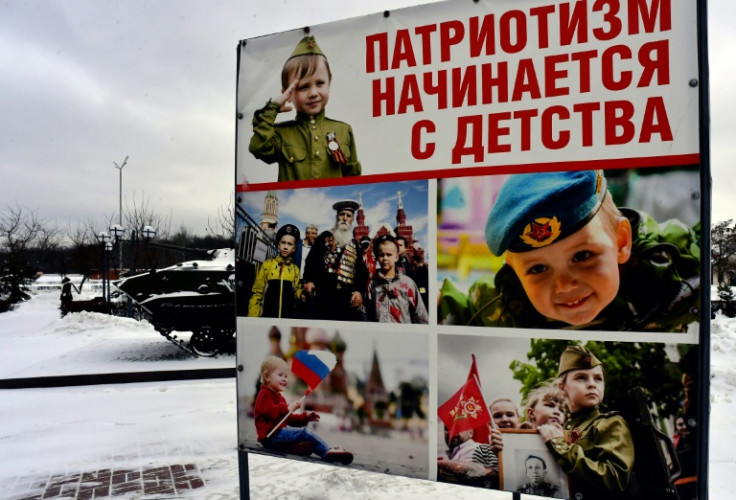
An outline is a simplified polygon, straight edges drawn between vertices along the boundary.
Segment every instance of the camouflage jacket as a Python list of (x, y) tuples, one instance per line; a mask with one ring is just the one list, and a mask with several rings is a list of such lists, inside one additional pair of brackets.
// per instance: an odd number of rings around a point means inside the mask
[(593, 321), (584, 325), (574, 326), (544, 317), (533, 307), (514, 272), (508, 265), (504, 265), (494, 277), (485, 276), (472, 284), (467, 294), (459, 291), (451, 281), (445, 280), (441, 288), (438, 314), (442, 324), (531, 328), (616, 330), (684, 332), (689, 324), (700, 320), (700, 255), (698, 225), (692, 229), (673, 219), (659, 224), (646, 214), (623, 208), (622, 213), (631, 221), (633, 240), (631, 258), (620, 267), (621, 281), (617, 297)]
[[(269, 101), (265, 107), (255, 112), (253, 119), (254, 133), (250, 141), (249, 150), (255, 157), (269, 164), (277, 162), (279, 166), (278, 181), (287, 181), (332, 178), (361, 175), (361, 166), (358, 160), (352, 128), (346, 123), (327, 118), (324, 111), (313, 117), (298, 114), (294, 120), (275, 123), (280, 108), (274, 101)], [(337, 143), (347, 159), (346, 164), (342, 165), (333, 160), (330, 153), (327, 136), (331, 132), (335, 134)]]

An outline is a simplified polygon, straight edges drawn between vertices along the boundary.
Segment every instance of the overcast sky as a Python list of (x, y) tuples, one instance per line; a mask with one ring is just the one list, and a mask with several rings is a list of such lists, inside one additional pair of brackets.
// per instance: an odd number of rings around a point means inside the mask
[[(418, 0), (328, 1), (273, 0), (269, 1), (122, 0), (17, 0), (0, 3), (0, 206), (20, 204), (61, 225), (88, 219), (100, 220), (117, 213), (119, 171), (113, 166), (130, 156), (123, 170), (123, 201), (147, 199), (151, 208), (171, 218), (173, 231), (182, 225), (199, 234), (232, 194), (234, 181), (236, 43), (242, 39), (422, 3)], [(709, 6), (713, 199), (713, 221), (736, 217), (736, 173), (732, 173), (732, 158), (736, 157), (736, 142), (732, 138), (736, 116), (736, 94), (732, 89), (732, 75), (736, 73), (736, 35), (732, 27), (736, 17), (736, 5), (731, 0), (711, 0)]]

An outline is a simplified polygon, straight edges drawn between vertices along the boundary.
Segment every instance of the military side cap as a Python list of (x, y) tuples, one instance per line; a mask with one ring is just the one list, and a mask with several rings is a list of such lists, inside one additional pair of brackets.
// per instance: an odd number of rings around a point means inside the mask
[(590, 369), (603, 364), (585, 347), (578, 345), (573, 345), (567, 347), (561, 356), (558, 372), (558, 377), (572, 370)]
[(498, 194), (497, 199), (489, 215), (485, 230), (486, 241), (491, 252), (498, 257), (506, 251), (523, 252), (543, 247), (571, 235), (588, 223), (596, 214), (601, 206), (607, 191), (605, 178), (600, 170), (592, 171), (571, 171), (512, 175), (505, 181)]
[(326, 57), (317, 44), (314, 36), (309, 35), (301, 39), (292, 53), (289, 59), (299, 56), (308, 55), (321, 55)]
[(276, 234), (276, 242), (278, 243), (284, 235), (290, 235), (294, 237), (298, 241), (300, 238), (300, 233), (298, 228), (294, 225), (290, 224), (286, 224), (279, 229)]
[(339, 212), (343, 210), (348, 210), (354, 212), (360, 207), (359, 203), (353, 200), (342, 200), (334, 203), (332, 207), (335, 211)]

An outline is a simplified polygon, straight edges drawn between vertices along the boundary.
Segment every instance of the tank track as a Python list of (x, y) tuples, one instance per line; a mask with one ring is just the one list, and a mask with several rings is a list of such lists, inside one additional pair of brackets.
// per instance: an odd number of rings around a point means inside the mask
[(228, 339), (232, 336), (233, 332), (229, 332), (224, 330), (211, 330), (203, 329), (192, 333), (189, 343), (177, 335), (165, 330), (156, 328), (158, 332), (168, 340), (184, 351), (196, 357), (212, 357), (222, 352)]
[(195, 357), (201, 357), (189, 346), (189, 342), (187, 342), (183, 339), (179, 337), (175, 334), (171, 334), (171, 333), (164, 330), (156, 330), (163, 336), (168, 340), (181, 349), (191, 355)]
[(195, 357), (211, 357), (216, 355), (222, 351), (228, 339), (233, 335), (234, 331), (221, 330), (205, 327), (192, 333), (189, 342), (180, 337), (171, 330), (153, 321), (152, 315), (146, 310), (140, 308), (137, 312), (139, 316), (138, 319), (145, 319), (153, 325), (154, 329), (164, 337), (182, 350)]

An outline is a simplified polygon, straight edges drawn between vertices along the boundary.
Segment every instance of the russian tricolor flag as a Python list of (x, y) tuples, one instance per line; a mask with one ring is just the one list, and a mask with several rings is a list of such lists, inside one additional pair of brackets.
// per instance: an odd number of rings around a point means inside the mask
[(310, 390), (314, 390), (320, 383), (323, 379), (327, 377), (334, 367), (337, 361), (335, 355), (329, 351), (323, 350), (301, 350), (296, 352), (292, 361), (291, 371), (308, 385)]

